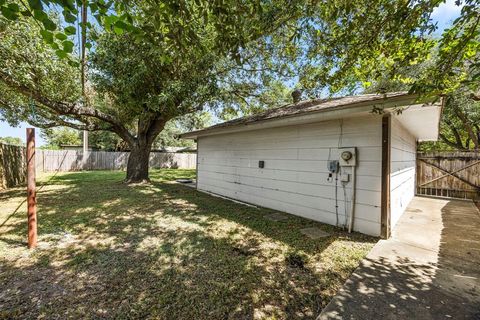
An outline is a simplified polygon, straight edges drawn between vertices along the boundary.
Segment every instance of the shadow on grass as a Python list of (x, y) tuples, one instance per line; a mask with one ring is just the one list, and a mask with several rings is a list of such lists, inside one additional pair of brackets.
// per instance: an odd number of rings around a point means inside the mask
[[(151, 172), (153, 183), (149, 185), (128, 186), (122, 183), (123, 172), (85, 172), (62, 174), (51, 180), (38, 196), (40, 248), (29, 253), (21, 244), (26, 231), (24, 218), (16, 215), (0, 231), (0, 253), (10, 251), (1, 260), (0, 317), (35, 318), (39, 316), (81, 318), (205, 318), (214, 319), (237, 318), (314, 318), (342, 284), (371, 246), (375, 239), (357, 234), (349, 235), (335, 228), (293, 216), (282, 222), (268, 221), (263, 216), (273, 210), (252, 208), (200, 193), (193, 189), (168, 182), (179, 178), (194, 178), (194, 170), (162, 170)], [(317, 226), (331, 233), (330, 237), (318, 240), (311, 240), (300, 233), (299, 228)], [(291, 267), (285, 261), (285, 257), (292, 252), (300, 252), (306, 256), (306, 268)], [(0, 193), (0, 208), (9, 200)], [(20, 196), (20, 190), (9, 191), (9, 197)]]

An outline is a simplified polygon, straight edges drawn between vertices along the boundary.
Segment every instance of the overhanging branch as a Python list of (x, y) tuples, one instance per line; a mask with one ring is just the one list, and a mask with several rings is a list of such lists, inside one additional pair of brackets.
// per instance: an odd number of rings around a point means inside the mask
[(84, 123), (86, 120), (81, 117), (92, 117), (107, 123), (111, 125), (111, 131), (114, 131), (128, 143), (133, 144), (135, 139), (120, 121), (119, 121), (114, 117), (108, 114), (102, 112), (97, 109), (85, 106), (78, 103), (70, 103), (55, 101), (44, 96), (38, 91), (23, 84), (12, 78), (4, 72), (0, 70), (0, 80), (9, 87), (25, 96), (30, 98), (49, 109), (54, 113), (60, 116), (70, 116)]

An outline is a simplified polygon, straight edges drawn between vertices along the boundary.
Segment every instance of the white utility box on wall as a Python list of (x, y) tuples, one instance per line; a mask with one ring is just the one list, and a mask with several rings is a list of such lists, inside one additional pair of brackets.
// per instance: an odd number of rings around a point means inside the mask
[(342, 166), (356, 166), (356, 148), (354, 147), (351, 147), (347, 148), (340, 148), (339, 151), (339, 165)]

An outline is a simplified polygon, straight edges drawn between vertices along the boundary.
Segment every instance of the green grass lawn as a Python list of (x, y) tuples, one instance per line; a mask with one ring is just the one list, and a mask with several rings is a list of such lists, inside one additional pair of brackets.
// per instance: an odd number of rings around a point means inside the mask
[[(0, 318), (147, 318), (170, 319), (256, 319), (315, 318), (371, 248), (376, 239), (358, 234), (349, 234), (337, 228), (290, 215), (287, 220), (276, 222), (265, 219), (265, 215), (275, 211), (269, 209), (249, 207), (202, 193), (171, 181), (183, 177), (194, 178), (195, 170), (158, 170), (151, 172), (152, 184), (129, 186), (122, 183), (124, 172), (93, 172), (61, 173), (51, 179), (51, 175), (40, 177), (38, 186), (42, 188), (38, 193), (39, 247), (34, 250), (26, 250), (26, 209), (24, 204), (14, 213), (25, 197), (24, 187), (0, 191)], [(299, 232), (300, 228), (316, 226), (330, 233), (330, 237), (313, 241)]]

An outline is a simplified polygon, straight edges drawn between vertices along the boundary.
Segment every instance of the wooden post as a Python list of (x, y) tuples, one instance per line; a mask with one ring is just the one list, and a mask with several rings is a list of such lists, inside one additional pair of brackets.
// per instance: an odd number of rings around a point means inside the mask
[(391, 139), (390, 137), (391, 133), (391, 119), (390, 115), (385, 115), (382, 119), (382, 156), (381, 179), (381, 237), (384, 239), (388, 239), (390, 236), (391, 221), (390, 212), (390, 181)]
[(36, 203), (36, 193), (35, 170), (35, 128), (26, 128), (27, 140), (27, 146), (26, 150), (27, 162), (27, 201), (28, 207), (27, 211), (28, 223), (28, 248), (35, 248), (37, 244), (37, 226)]

